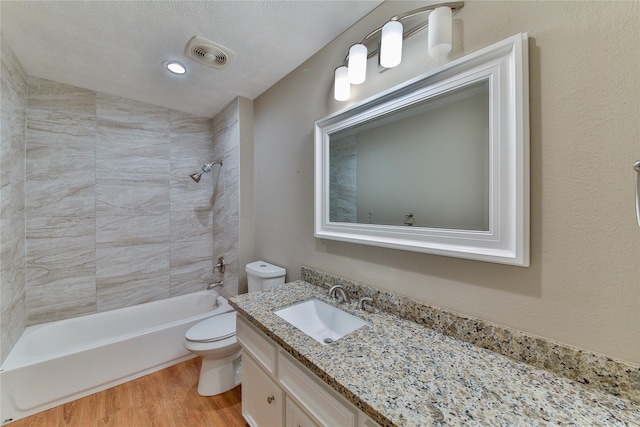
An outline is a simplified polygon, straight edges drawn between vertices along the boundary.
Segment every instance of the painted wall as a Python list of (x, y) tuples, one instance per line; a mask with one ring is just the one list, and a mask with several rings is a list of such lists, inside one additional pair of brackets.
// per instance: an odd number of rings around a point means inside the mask
[(18, 60), (3, 38), (0, 50), (0, 78), (1, 82), (0, 101), (1, 120), (0, 125), (1, 134), (0, 143), (0, 363), (4, 359), (26, 326), (25, 252), (25, 218), (24, 214), (25, 204), (25, 134), (27, 91), (27, 76)]
[[(316, 54), (254, 101), (255, 124), (254, 193), (256, 256), (288, 268), (289, 279), (298, 279), (300, 265), (311, 266), (452, 310), (631, 362), (640, 364), (640, 232), (634, 215), (634, 161), (640, 158), (640, 4), (636, 2), (467, 2), (454, 21), (454, 49), (448, 58), (432, 59), (426, 55), (426, 31), (406, 41), (401, 66), (378, 75), (375, 60), (370, 60), (367, 82), (352, 89), (352, 100), (342, 104), (332, 99), (333, 69), (341, 63), (350, 45), (393, 15), (422, 6), (423, 2), (386, 2)], [(430, 70), (436, 66), (521, 32), (528, 32), (530, 40), (531, 199), (531, 267), (523, 268), (316, 239), (313, 235), (313, 121)]]

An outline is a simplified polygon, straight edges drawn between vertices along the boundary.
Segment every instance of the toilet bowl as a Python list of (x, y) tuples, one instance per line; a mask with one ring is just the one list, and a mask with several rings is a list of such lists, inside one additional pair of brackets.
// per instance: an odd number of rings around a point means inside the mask
[[(229, 311), (209, 318), (198, 323), (190, 328), (185, 334), (184, 345), (187, 350), (202, 357), (202, 362), (197, 390), (200, 395), (211, 396), (223, 393), (236, 387), (241, 381), (241, 347), (236, 339), (236, 312), (229, 306)], [(261, 261), (247, 264), (246, 269), (250, 292), (284, 284), (286, 269)]]
[(187, 350), (202, 357), (202, 362), (197, 390), (200, 395), (211, 396), (226, 392), (240, 384), (240, 376), (239, 371), (240, 365), (241, 347), (236, 340), (235, 331), (236, 311), (226, 313), (211, 317), (191, 327), (185, 334), (184, 345)]

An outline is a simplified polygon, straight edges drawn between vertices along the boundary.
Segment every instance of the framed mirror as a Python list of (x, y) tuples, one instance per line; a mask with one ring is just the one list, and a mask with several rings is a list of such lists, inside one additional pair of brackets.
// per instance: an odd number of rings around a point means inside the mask
[(519, 34), (508, 39), (447, 64), (385, 92), (317, 121), (315, 125), (315, 237), (320, 238), (522, 266), (529, 266), (529, 158), (527, 34)]

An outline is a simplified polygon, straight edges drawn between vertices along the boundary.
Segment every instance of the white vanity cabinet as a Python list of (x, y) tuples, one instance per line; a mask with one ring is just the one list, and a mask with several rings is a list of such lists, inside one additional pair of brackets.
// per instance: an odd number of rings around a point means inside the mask
[(314, 374), (283, 350), (273, 341), (238, 314), (237, 321), (237, 338), (243, 349), (242, 388), (242, 412), (247, 422), (253, 427), (320, 427), (324, 426), (359, 427), (374, 427), (378, 425), (365, 414), (323, 382)]

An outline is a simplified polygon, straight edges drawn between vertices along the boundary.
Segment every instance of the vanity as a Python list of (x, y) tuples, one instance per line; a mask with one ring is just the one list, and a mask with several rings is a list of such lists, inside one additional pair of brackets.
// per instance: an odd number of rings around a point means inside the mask
[[(639, 367), (621, 366), (621, 372), (630, 372), (631, 382), (619, 384), (623, 397), (606, 392), (591, 383), (589, 387), (555, 373), (486, 349), (428, 327), (403, 317), (410, 312), (424, 311), (424, 307), (403, 301), (405, 314), (401, 316), (392, 308), (391, 297), (383, 293), (371, 294), (370, 289), (303, 267), (303, 279), (268, 290), (232, 297), (230, 303), (238, 310), (237, 337), (243, 348), (243, 414), (251, 426), (324, 426), (519, 425), (552, 424), (583, 425), (640, 425), (640, 409), (635, 382), (640, 373)], [(368, 324), (328, 344), (322, 344), (275, 314), (277, 310), (310, 299), (318, 299), (363, 319)], [(349, 304), (329, 298), (326, 283), (340, 282), (348, 289), (353, 301)], [(373, 295), (373, 307), (357, 308), (357, 299), (366, 295)], [(449, 323), (447, 328), (467, 331), (462, 317), (459, 324)], [(479, 335), (488, 331), (482, 324), (476, 324)], [(438, 317), (447, 318), (450, 314), (440, 310)], [(616, 375), (598, 372), (599, 377)], [(499, 341), (505, 337), (496, 331)], [(596, 365), (588, 369), (598, 371)]]
[(252, 324), (240, 314), (237, 320), (237, 338), (243, 348), (243, 415), (251, 426), (285, 426), (289, 427), (316, 426), (373, 427), (377, 425), (369, 417), (311, 373), (308, 369)]

